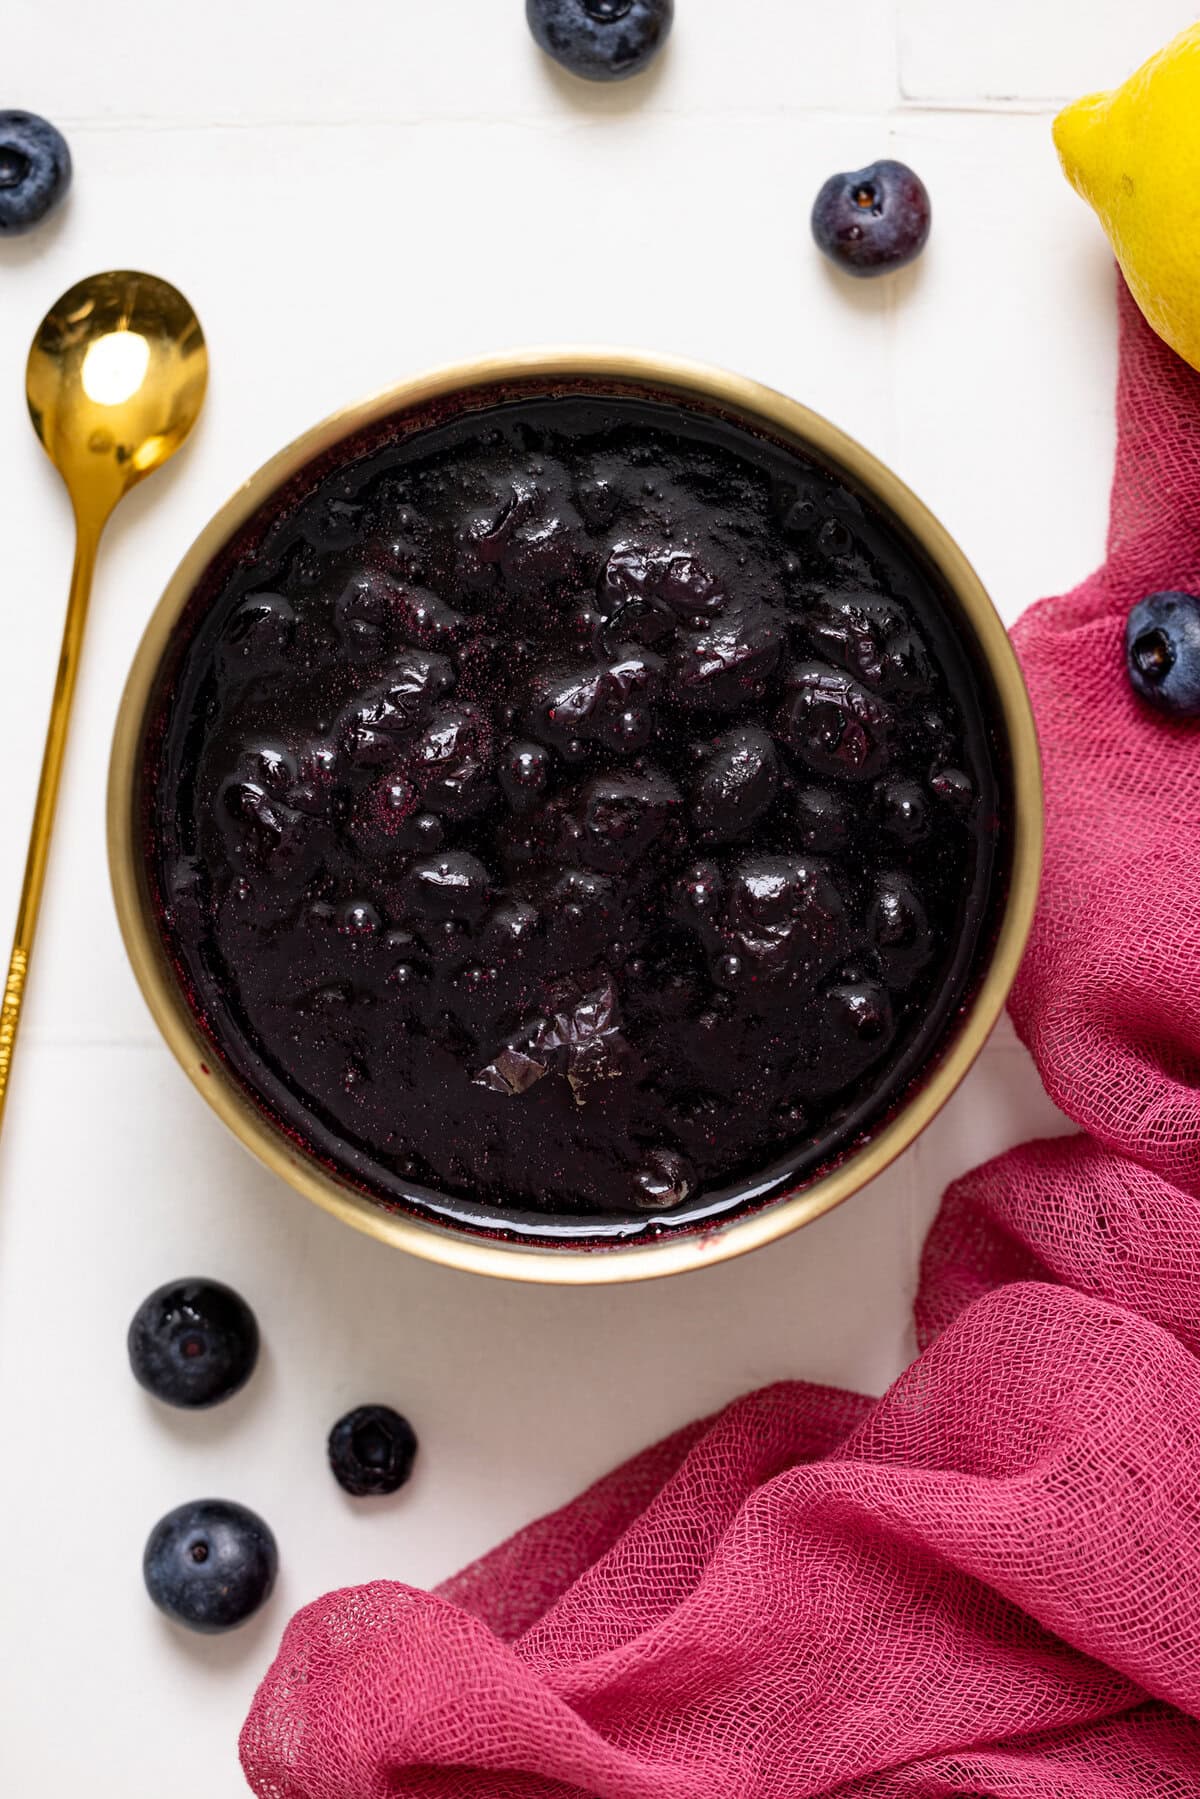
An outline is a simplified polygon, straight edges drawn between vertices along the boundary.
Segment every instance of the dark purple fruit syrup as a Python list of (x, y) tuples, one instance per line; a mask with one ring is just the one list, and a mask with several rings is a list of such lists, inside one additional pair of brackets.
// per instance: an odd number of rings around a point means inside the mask
[(897, 527), (829, 470), (737, 424), (660, 400), (565, 395), (516, 399), (355, 447), (293, 485), (282, 507), (253, 521), (194, 597), (148, 753), (145, 789), (152, 875), (168, 950), (215, 1048), (261, 1106), (321, 1159), (384, 1203), (489, 1232), (603, 1242), (709, 1221), (780, 1196), (878, 1127), (938, 1052), (981, 973), (1007, 861), (1006, 782), (989, 679), (951, 597)]

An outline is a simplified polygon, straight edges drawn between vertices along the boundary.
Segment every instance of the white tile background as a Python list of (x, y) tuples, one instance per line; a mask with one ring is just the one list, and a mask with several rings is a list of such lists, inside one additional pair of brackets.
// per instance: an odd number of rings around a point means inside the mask
[[(1006, 1024), (944, 1116), (877, 1186), (789, 1242), (686, 1280), (626, 1290), (552, 1293), (455, 1276), (385, 1252), (303, 1205), (227, 1140), (158, 1043), (121, 952), (107, 889), (101, 828), (105, 762), (118, 693), (137, 637), (179, 554), (227, 492), (280, 444), (335, 405), (429, 363), (519, 343), (602, 340), (671, 350), (738, 367), (823, 409), (895, 465), (960, 538), (1010, 621), (1038, 594), (1074, 583), (1100, 558), (1111, 453), (1115, 336), (1110, 263), (1099, 229), (1059, 176), (1048, 133), (1056, 100), (1117, 80), (1195, 14), (1177, 0), (1023, 0), (678, 0), (676, 34), (657, 71), (616, 91), (584, 89), (538, 57), (515, 0), (210, 1), (202, 8), (7, 0), (0, 102), (46, 112), (70, 134), (77, 186), (62, 216), (35, 237), (0, 247), (0, 756), (0, 933), (8, 944), (69, 567), (68, 508), (23, 418), (22, 371), (29, 334), (55, 295), (93, 267), (143, 265), (182, 285), (204, 318), (214, 367), (207, 413), (190, 451), (123, 505), (106, 541), (36, 968), (0, 1166), (0, 1792), (117, 1799), (169, 1788), (175, 1799), (236, 1795), (235, 1730), (290, 1609), (330, 1586), (382, 1575), (430, 1583), (659, 1433), (755, 1384), (789, 1374), (880, 1391), (912, 1354), (908, 1311), (920, 1241), (946, 1179), (1013, 1140), (1062, 1126)], [(245, 1499), (275, 1524), (285, 1572), (264, 1617), (227, 1640), (188, 1639), (162, 1623), (140, 1593), (139, 1554), (148, 1526), (168, 1505), (209, 1490)], [(153, 1284), (196, 1270), (230, 1278), (259, 1309), (267, 1354), (248, 1392), (199, 1421), (156, 1409), (129, 1380), (122, 1341), (129, 1312)], [(808, 205), (826, 173), (888, 153), (914, 163), (935, 196), (936, 232), (922, 263), (889, 283), (854, 286), (827, 269), (807, 239)], [(345, 1405), (377, 1396), (410, 1412), (423, 1440), (418, 1476), (396, 1501), (355, 1509), (322, 1468), (324, 1431)]]

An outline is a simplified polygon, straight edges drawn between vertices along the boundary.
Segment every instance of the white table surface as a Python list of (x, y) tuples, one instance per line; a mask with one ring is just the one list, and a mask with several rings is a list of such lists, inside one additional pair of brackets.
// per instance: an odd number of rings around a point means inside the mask
[[(27, 339), (56, 294), (93, 268), (140, 265), (179, 283), (202, 314), (213, 361), (208, 409), (190, 450), (123, 505), (106, 539), (31, 993), (0, 1161), (0, 1791), (25, 1799), (236, 1796), (236, 1729), (290, 1610), (330, 1587), (383, 1576), (430, 1584), (659, 1434), (757, 1384), (792, 1375), (880, 1392), (911, 1356), (910, 1304), (920, 1242), (947, 1178), (1026, 1135), (1063, 1128), (1006, 1022), (945, 1114), (885, 1177), (824, 1221), (752, 1257), (686, 1278), (625, 1289), (548, 1291), (444, 1272), (378, 1247), (305, 1204), (245, 1156), (192, 1091), (156, 1035), (123, 956), (108, 892), (102, 825), (107, 750), (119, 691), (139, 633), (181, 552), (229, 490), (293, 434), (345, 401), (435, 362), (517, 344), (598, 340), (679, 352), (744, 370), (822, 409), (896, 467), (956, 533), (1010, 621), (1037, 595), (1073, 584), (1101, 557), (1111, 455), (1115, 328), (1110, 261), (1098, 227), (1058, 174), (1048, 123), (1060, 100), (1118, 79), (1195, 14), (1182, 0), (1092, 0), (1083, 29), (1075, 0), (678, 0), (675, 37), (652, 75), (610, 91), (569, 81), (537, 54), (516, 0), (214, 0), (187, 10), (154, 0), (7, 0), (0, 102), (46, 113), (70, 135), (77, 185), (62, 215), (33, 237), (0, 245), (0, 731), (0, 927), (8, 944), (70, 562), (69, 509), (23, 415)], [(253, 1504), (278, 1531), (283, 1576), (264, 1615), (228, 1639), (193, 1639), (160, 1620), (140, 1590), (146, 1531), (168, 1506), (211, 1491)], [(123, 1342), (129, 1313), (164, 1278), (199, 1272), (227, 1278), (257, 1307), (266, 1342), (261, 1372), (237, 1400), (199, 1419), (158, 1408), (131, 1382)], [(912, 162), (935, 197), (935, 235), (920, 265), (890, 281), (855, 285), (831, 273), (808, 240), (807, 209), (824, 175), (887, 154)], [(417, 1477), (395, 1500), (357, 1507), (338, 1492), (322, 1463), (326, 1428), (347, 1405), (378, 1397), (410, 1413), (423, 1442)]]

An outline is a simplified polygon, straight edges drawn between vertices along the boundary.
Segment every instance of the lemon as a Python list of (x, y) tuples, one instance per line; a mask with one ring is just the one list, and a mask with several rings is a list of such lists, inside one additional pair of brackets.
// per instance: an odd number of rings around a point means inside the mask
[(1193, 367), (1200, 368), (1200, 26), (1190, 26), (1114, 91), (1089, 95), (1063, 110), (1054, 123), (1054, 138), (1067, 178), (1100, 217), (1134, 298), (1154, 330)]

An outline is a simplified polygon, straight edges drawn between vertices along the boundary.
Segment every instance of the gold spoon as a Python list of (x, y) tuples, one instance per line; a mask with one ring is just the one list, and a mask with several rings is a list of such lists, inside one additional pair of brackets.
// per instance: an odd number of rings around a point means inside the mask
[(89, 277), (62, 295), (44, 319), (31, 346), (26, 373), (27, 400), (35, 431), (68, 488), (76, 522), (76, 547), (65, 628), (8, 975), (0, 1008), (0, 1120), (1, 1124), (42, 892), (97, 550), (106, 521), (124, 493), (168, 460), (186, 439), (201, 409), (207, 382), (208, 359), (203, 332), (189, 304), (176, 289), (152, 275), (117, 270)]

